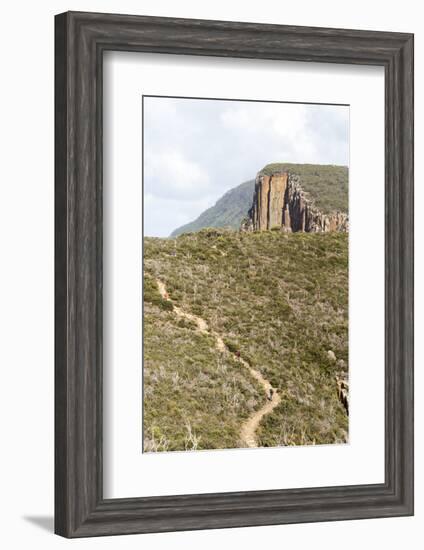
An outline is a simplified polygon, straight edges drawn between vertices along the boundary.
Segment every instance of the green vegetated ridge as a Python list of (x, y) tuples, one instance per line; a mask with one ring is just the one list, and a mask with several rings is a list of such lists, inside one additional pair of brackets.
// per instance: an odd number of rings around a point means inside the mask
[(288, 171), (299, 176), (301, 186), (310, 198), (316, 207), (324, 213), (328, 213), (336, 211), (348, 212), (348, 166), (308, 164), (278, 163), (272, 163), (265, 166), (261, 171), (262, 174), (271, 175), (277, 172)]
[[(348, 233), (284, 233), (280, 231), (242, 232), (219, 229), (204, 229), (175, 239), (145, 238), (144, 275), (144, 448), (148, 451), (231, 448), (240, 446), (240, 428), (247, 418), (267, 402), (263, 390), (235, 357), (236, 352), (266, 378), (281, 395), (281, 403), (263, 418), (256, 433), (259, 446), (325, 444), (347, 441), (348, 417), (337, 395), (335, 375), (346, 374), (348, 362)], [(174, 307), (201, 317), (208, 323), (210, 333), (199, 333), (194, 323), (175, 314)], [(158, 278), (165, 284), (173, 303), (161, 298), (156, 282)], [(225, 353), (217, 350), (213, 334), (220, 334), (227, 346)], [(336, 362), (328, 353), (329, 349), (336, 355)]]
[(234, 229), (239, 229), (241, 222), (251, 206), (254, 188), (254, 180), (250, 180), (239, 185), (231, 189), (222, 196), (216, 203), (216, 204), (205, 211), (195, 220), (174, 230), (170, 237), (174, 237), (183, 233), (197, 231), (206, 227), (226, 227)]

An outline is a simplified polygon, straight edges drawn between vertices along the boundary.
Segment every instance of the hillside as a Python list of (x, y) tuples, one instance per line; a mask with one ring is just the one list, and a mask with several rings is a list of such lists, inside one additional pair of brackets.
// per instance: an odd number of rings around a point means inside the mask
[[(235, 232), (216, 229), (205, 229), (199, 232), (172, 239), (145, 238), (144, 281), (144, 449), (149, 451), (243, 447), (242, 434), (248, 418), (268, 405), (262, 381), (252, 373), (258, 372), (278, 394), (278, 399), (257, 425), (255, 435), (258, 446), (342, 443), (347, 441), (348, 417), (337, 393), (336, 377), (347, 376), (348, 352), (348, 233), (329, 233)], [(159, 293), (158, 280), (167, 291)]]
[(254, 187), (254, 181), (252, 180), (243, 183), (231, 189), (222, 196), (216, 203), (216, 204), (205, 211), (195, 220), (174, 230), (170, 236), (174, 237), (184, 233), (197, 231), (206, 227), (226, 227), (235, 229), (239, 229), (242, 220), (245, 216), (251, 205)]
[(336, 211), (348, 212), (348, 166), (306, 164), (280, 163), (272, 163), (265, 166), (259, 174), (270, 175), (280, 172), (287, 171), (297, 175), (303, 190), (307, 193), (317, 208), (318, 208), (324, 213), (328, 213)]

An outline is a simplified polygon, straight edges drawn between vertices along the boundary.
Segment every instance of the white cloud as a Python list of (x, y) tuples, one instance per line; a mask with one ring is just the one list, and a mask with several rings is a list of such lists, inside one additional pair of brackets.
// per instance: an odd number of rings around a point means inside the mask
[[(331, 124), (326, 124), (325, 128), (313, 124), (314, 118), (310, 114), (322, 110), (326, 111), (326, 116), (338, 122), (341, 114), (335, 112), (336, 107), (300, 104), (276, 103), (240, 103), (234, 107), (230, 106), (221, 114), (221, 120), (226, 131), (240, 135), (242, 140), (254, 140), (254, 145), (260, 150), (262, 144), (266, 145), (269, 156), (281, 161), (305, 163), (337, 163), (333, 156), (334, 147), (330, 150), (330, 145), (338, 137), (341, 148), (346, 150), (346, 142), (340, 143), (341, 135), (332, 132)], [(339, 161), (348, 161), (339, 154)], [(323, 143), (330, 154), (323, 150)], [(323, 122), (323, 116), (319, 122)]]
[(181, 152), (177, 150), (160, 150), (156, 152), (147, 147), (144, 160), (144, 177), (150, 194), (160, 197), (169, 198), (203, 197), (210, 187), (210, 178), (203, 168), (198, 164), (183, 156)]
[(306, 106), (301, 104), (273, 103), (240, 102), (233, 105), (227, 104), (226, 109), (222, 112), (221, 119), (224, 126), (228, 129), (245, 131), (250, 133), (267, 132), (285, 137), (289, 135), (299, 134), (305, 130), (307, 118)]
[(155, 197), (155, 208), (146, 212), (146, 225), (151, 233), (164, 236), (180, 225), (194, 219), (206, 208), (212, 204), (229, 189), (248, 179), (252, 179), (263, 166), (272, 162), (286, 162), (332, 164), (348, 164), (348, 152), (349, 112), (348, 107), (278, 103), (158, 98), (144, 98), (144, 192)]
[(163, 198), (155, 196), (149, 193), (145, 193), (143, 206), (144, 216), (144, 235), (149, 236), (168, 237), (174, 229), (191, 221), (203, 212), (211, 203), (211, 197), (207, 196), (197, 199), (187, 199)]

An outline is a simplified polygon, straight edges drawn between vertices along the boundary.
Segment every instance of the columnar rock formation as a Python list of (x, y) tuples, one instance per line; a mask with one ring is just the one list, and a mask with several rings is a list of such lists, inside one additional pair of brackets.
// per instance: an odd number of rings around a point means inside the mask
[(303, 190), (298, 177), (287, 172), (270, 175), (257, 174), (252, 207), (249, 211), (247, 220), (243, 225), (244, 229), (261, 231), (279, 227), (286, 231), (322, 232), (333, 231), (348, 231), (348, 214), (343, 212), (334, 212), (325, 214), (315, 207)]

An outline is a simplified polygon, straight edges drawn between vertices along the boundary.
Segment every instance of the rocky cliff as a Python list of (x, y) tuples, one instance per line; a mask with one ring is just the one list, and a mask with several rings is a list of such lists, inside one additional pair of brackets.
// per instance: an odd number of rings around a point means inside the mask
[(243, 229), (261, 231), (279, 227), (286, 231), (322, 232), (335, 231), (348, 231), (348, 213), (337, 211), (324, 213), (316, 207), (308, 194), (303, 190), (298, 176), (286, 171), (267, 175), (259, 173), (256, 179), (252, 205), (249, 211), (247, 220), (243, 222)]

